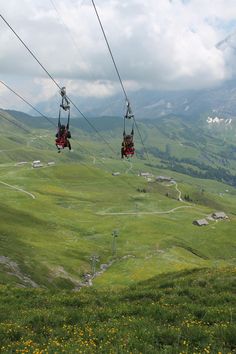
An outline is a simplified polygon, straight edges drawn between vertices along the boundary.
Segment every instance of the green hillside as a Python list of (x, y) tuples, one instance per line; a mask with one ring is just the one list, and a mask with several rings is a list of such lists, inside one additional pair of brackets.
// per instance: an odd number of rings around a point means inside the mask
[[(170, 115), (154, 120), (150, 120), (146, 119), (138, 122), (139, 129), (141, 130), (143, 141), (149, 153), (149, 159), (148, 161), (136, 128), (135, 138), (136, 152), (140, 163), (136, 162), (139, 168), (143, 168), (144, 164), (149, 165), (158, 169), (164, 169), (173, 171), (199, 178), (214, 179), (231, 185), (236, 186), (236, 129), (235, 120), (232, 120), (231, 126), (225, 125), (210, 125), (206, 123), (207, 116), (194, 120), (194, 116), (191, 120), (175, 115)], [(103, 156), (119, 158), (119, 153), (123, 131), (123, 124), (120, 117), (108, 117), (90, 118), (90, 121), (100, 135), (98, 135), (84, 119), (74, 117), (71, 122), (73, 137), (73, 141), (76, 159), (79, 157), (77, 153), (84, 146)], [(54, 132), (51, 125), (41, 117), (33, 117), (14, 111), (8, 111), (18, 121), (33, 130), (34, 138), (32, 136), (28, 145), (32, 148), (41, 147), (44, 143), (44, 148), (51, 150)], [(110, 147), (101, 139), (101, 135), (110, 143)], [(51, 120), (56, 126), (56, 119)], [(110, 150), (111, 146), (114, 151)], [(113, 153), (117, 150), (117, 154)]]
[[(79, 127), (73, 129), (72, 152), (65, 151), (57, 155), (53, 142), (54, 131), (33, 127), (25, 123), (29, 118), (18, 113), (15, 118), (8, 114), (8, 118), (16, 121), (29, 130), (26, 134), (16, 126), (4, 121), (6, 132), (0, 156), (0, 184), (2, 199), (0, 207), (1, 220), (0, 229), (1, 259), (0, 278), (3, 283), (19, 284), (25, 286), (45, 286), (49, 288), (80, 288), (85, 282), (84, 276), (88, 273), (93, 277), (92, 282), (98, 288), (109, 286), (114, 288), (126, 286), (162, 273), (189, 268), (234, 265), (235, 260), (236, 190), (231, 186), (212, 180), (195, 178), (165, 169), (163, 158), (150, 154), (150, 162), (143, 158), (141, 146), (137, 142), (137, 154), (140, 158), (135, 158), (131, 161), (122, 161), (102, 143), (98, 136), (94, 136)], [(167, 134), (163, 123), (163, 132), (156, 125), (141, 126), (145, 142), (149, 146), (155, 145), (161, 147), (161, 134)], [(206, 217), (218, 210), (226, 212), (230, 219), (218, 222), (210, 220), (208, 226), (204, 228), (193, 225), (194, 220)], [(159, 183), (153, 178), (148, 182), (145, 178), (137, 176), (139, 171), (148, 171), (156, 175), (171, 175), (178, 184)], [(39, 169), (33, 169), (31, 165), (33, 160), (41, 160), (43, 167)], [(119, 153), (118, 134), (114, 141), (109, 141)], [(104, 118), (102, 125), (109, 127), (109, 118)], [(176, 120), (175, 131), (177, 135), (180, 122)], [(172, 150), (177, 154), (179, 150), (170, 148), (167, 152), (170, 156)], [(112, 176), (112, 171), (120, 171), (120, 176)], [(118, 238), (113, 237), (114, 230), (118, 230)], [(97, 256), (97, 261), (93, 264), (92, 257)], [(55, 162), (50, 167), (47, 162)], [(101, 133), (108, 137), (103, 129)]]
[[(28, 117), (17, 113), (15, 117), (8, 113), (7, 118), (22, 126), (21, 128), (3, 119), (5, 133), (0, 146), (0, 187), (1, 193), (0, 216), (0, 353), (64, 353), (232, 353), (236, 351), (235, 336), (235, 300), (233, 296), (235, 275), (236, 190), (234, 186), (235, 169), (234, 164), (234, 152), (227, 159), (227, 165), (221, 170), (220, 149), (234, 148), (234, 142), (230, 139), (222, 146), (222, 137), (203, 135), (202, 140), (196, 134), (196, 127), (184, 127), (177, 118), (172, 126), (169, 118), (161, 123), (141, 122), (140, 127), (150, 157), (146, 159), (142, 146), (136, 136), (136, 156), (131, 160), (122, 161), (119, 156), (120, 142), (120, 129), (108, 118), (103, 118), (100, 132), (110, 143), (117, 154), (107, 147), (98, 136), (79, 124), (73, 127), (72, 151), (57, 153), (54, 144), (55, 131), (50, 127), (43, 126), (37, 127), (37, 121), (27, 125)], [(227, 213), (228, 219), (215, 221), (210, 215), (218, 210)], [(193, 220), (207, 218), (208, 225), (201, 227), (194, 225)], [(175, 181), (158, 182), (155, 176), (171, 176)], [(39, 168), (32, 168), (33, 160), (40, 160), (43, 166)], [(150, 172), (149, 179), (139, 176), (139, 172)], [(218, 175), (212, 175), (212, 179), (206, 178), (215, 171), (221, 171)], [(203, 162), (206, 155), (212, 163)], [(119, 172), (119, 176), (113, 176), (112, 172)]]
[(236, 352), (235, 329), (236, 302), (235, 297), (235, 272), (232, 268), (214, 269), (203, 269), (178, 272), (161, 275), (136, 284), (121, 291), (111, 291), (110, 289), (98, 290), (87, 288), (79, 292), (50, 292), (40, 289), (18, 289), (5, 286), (0, 286), (0, 352), (5, 353), (101, 353), (231, 353)]

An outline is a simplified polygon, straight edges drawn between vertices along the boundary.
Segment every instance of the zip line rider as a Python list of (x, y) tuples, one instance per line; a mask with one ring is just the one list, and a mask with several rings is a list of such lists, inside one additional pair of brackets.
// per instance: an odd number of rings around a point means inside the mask
[(121, 158), (127, 157), (128, 158), (133, 156), (135, 151), (133, 139), (134, 137), (134, 120), (133, 123), (132, 130), (130, 134), (126, 134), (125, 127), (125, 125), (126, 119), (130, 119), (129, 120), (134, 118), (134, 114), (132, 112), (129, 101), (126, 101), (127, 108), (126, 109), (126, 113), (124, 117), (124, 125), (123, 138), (121, 150)]
[[(70, 116), (70, 103), (66, 95), (66, 88), (62, 87), (60, 94), (62, 98), (62, 99), (59, 110), (58, 125), (58, 130), (56, 134), (56, 138), (55, 143), (59, 154), (61, 150), (67, 147), (71, 150), (71, 145), (69, 139), (71, 138), (71, 134), (69, 130)], [(61, 109), (68, 113), (67, 118), (67, 123), (66, 125), (62, 124), (61, 123)]]

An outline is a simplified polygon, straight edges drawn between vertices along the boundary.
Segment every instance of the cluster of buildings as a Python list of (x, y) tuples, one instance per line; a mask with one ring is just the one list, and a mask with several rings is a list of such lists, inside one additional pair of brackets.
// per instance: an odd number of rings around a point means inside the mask
[(193, 221), (193, 224), (199, 226), (205, 226), (209, 224), (209, 221), (227, 220), (230, 218), (224, 213), (225, 212), (220, 211), (219, 212), (215, 212), (205, 218)]
[[(161, 182), (168, 182), (173, 181), (173, 178), (172, 177), (164, 176), (157, 176), (156, 179), (156, 181)], [(140, 171), (139, 176), (147, 178), (152, 178), (155, 176), (151, 173), (147, 172), (141, 172)]]
[(170, 183), (174, 183), (174, 179), (172, 177), (166, 176), (158, 176), (156, 177), (152, 174), (148, 172), (141, 172), (140, 171), (139, 176), (146, 178), (149, 181), (153, 181), (153, 179), (154, 177), (156, 181), (159, 182), (163, 183), (164, 182)]
[[(32, 167), (35, 168), (39, 168), (44, 166), (44, 165), (40, 160), (36, 160), (32, 162)], [(53, 161), (49, 162), (45, 165), (47, 166), (51, 166), (55, 165), (55, 162)]]
[[(34, 160), (31, 165), (32, 165), (33, 168), (38, 168), (46, 166), (51, 166), (55, 165), (55, 162), (53, 161), (49, 162), (45, 164), (44, 164), (39, 160)], [(22, 161), (17, 163), (16, 162), (16, 166), (21, 166), (29, 163), (26, 161)]]
[[(153, 182), (155, 180), (162, 183), (164, 182), (171, 183), (175, 183), (174, 179), (172, 177), (164, 176), (159, 176), (155, 177), (152, 173), (148, 172), (140, 172), (138, 175), (138, 176), (143, 177), (149, 182)], [(115, 176), (119, 176), (120, 174), (120, 172), (113, 172), (112, 175)]]
[(166, 182), (173, 183), (174, 181), (175, 180), (171, 177), (165, 176), (157, 176), (156, 179), (156, 181), (161, 182)]

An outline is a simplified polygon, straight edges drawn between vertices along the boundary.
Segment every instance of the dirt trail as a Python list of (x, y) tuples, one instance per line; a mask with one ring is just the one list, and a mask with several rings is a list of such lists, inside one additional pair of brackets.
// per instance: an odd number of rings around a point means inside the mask
[(187, 208), (194, 208), (194, 206), (181, 206), (165, 211), (160, 211), (142, 212), (99, 212), (95, 214), (100, 215), (102, 216), (105, 215), (144, 215), (161, 214), (168, 214), (180, 209)]
[(178, 198), (179, 201), (183, 202), (182, 198), (182, 194), (180, 190), (178, 188), (177, 182), (175, 182), (175, 188), (178, 193), (179, 193)]
[(0, 181), (1, 184), (6, 185), (6, 186), (17, 190), (26, 194), (30, 196), (31, 198), (36, 199), (35, 195), (33, 195), (33, 194), (22, 189), (11, 185), (2, 181)]
[(170, 187), (174, 185), (176, 190), (178, 193), (178, 200), (182, 202), (184, 202), (182, 198), (182, 192), (179, 190), (178, 185), (176, 181), (174, 181), (170, 184), (166, 184), (165, 186), (168, 187)]

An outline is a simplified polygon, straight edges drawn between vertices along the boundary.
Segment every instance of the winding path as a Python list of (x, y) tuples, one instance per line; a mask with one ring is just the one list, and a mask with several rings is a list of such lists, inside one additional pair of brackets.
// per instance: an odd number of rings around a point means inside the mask
[(2, 181), (0, 181), (0, 183), (9, 187), (17, 190), (26, 194), (30, 196), (31, 198), (36, 199), (35, 195), (33, 195), (33, 194), (22, 189), (14, 186), (10, 185), (9, 184)]
[(182, 198), (182, 192), (178, 189), (178, 185), (176, 181), (174, 181), (170, 184), (165, 184), (166, 187), (170, 187), (174, 185), (176, 190), (178, 193), (178, 200), (182, 202), (184, 202)]
[(179, 201), (183, 202), (182, 197), (181, 199), (182, 194), (180, 190), (178, 188), (177, 182), (175, 182), (175, 188), (178, 193), (179, 193), (178, 198)]
[(168, 214), (180, 209), (187, 208), (194, 208), (194, 206), (179, 206), (167, 211), (161, 211), (143, 212), (99, 212), (95, 214), (103, 216), (108, 215), (144, 215), (161, 214)]
[[(176, 211), (180, 209), (187, 208), (194, 208), (199, 209), (194, 206), (196, 205), (186, 205), (182, 206), (176, 207), (166, 211), (161, 211), (143, 212), (99, 212), (95, 214), (103, 216), (108, 215), (143, 215), (162, 214), (168, 214)], [(178, 187), (177, 183), (175, 181), (175, 188), (178, 193), (178, 200), (182, 202), (184, 202), (182, 198), (181, 197), (182, 194)], [(169, 186), (171, 186), (170, 184)]]
[[(171, 209), (166, 211), (159, 211), (141, 212), (98, 212), (97, 211), (96, 215), (104, 216), (121, 215), (151, 215), (155, 214), (159, 215), (164, 214), (169, 214), (176, 211), (180, 209), (193, 208), (201, 212), (203, 211), (194, 204), (190, 204), (192, 205), (184, 205), (177, 207)], [(178, 193), (178, 200), (182, 202), (183, 203), (188, 203), (181, 198), (182, 194), (178, 187), (177, 183), (175, 181), (174, 186), (175, 184), (175, 188)], [(169, 186), (173, 185), (172, 183), (171, 185), (167, 185)], [(202, 214), (205, 215), (205, 213)]]

